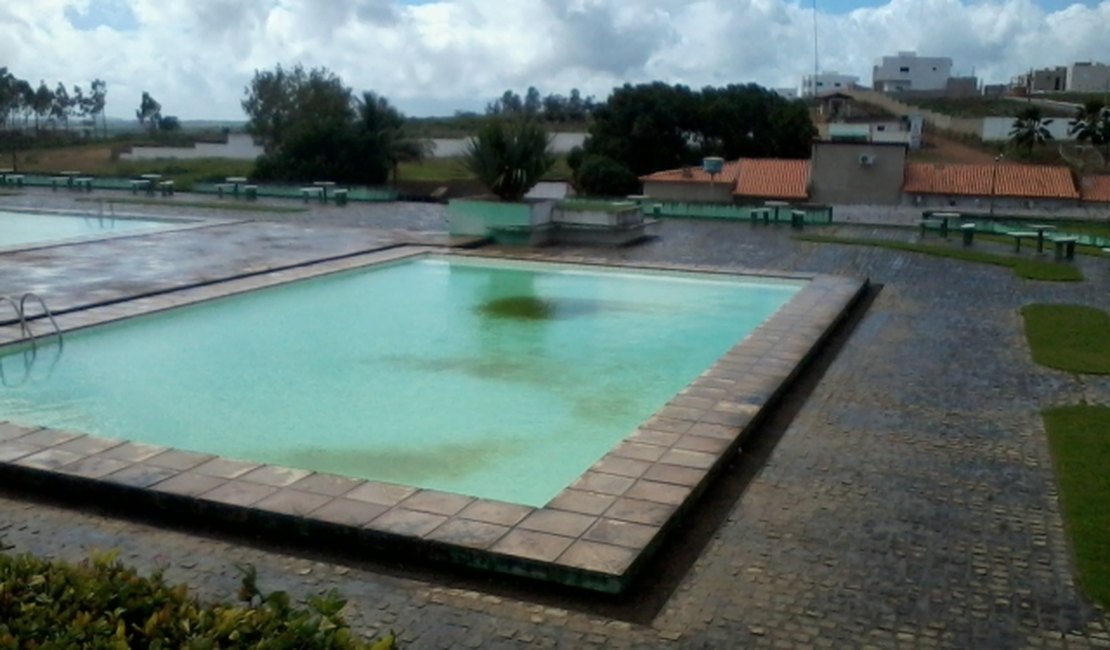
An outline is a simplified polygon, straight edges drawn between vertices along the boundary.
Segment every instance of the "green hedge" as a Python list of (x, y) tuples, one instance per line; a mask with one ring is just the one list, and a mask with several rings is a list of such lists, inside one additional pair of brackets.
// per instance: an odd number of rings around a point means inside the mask
[(201, 604), (183, 585), (169, 586), (159, 571), (147, 578), (118, 562), (113, 554), (101, 554), (78, 564), (50, 561), (28, 555), (0, 554), (0, 649), (30, 648), (177, 649), (253, 648), (270, 650), (299, 649), (348, 649), (389, 650), (396, 646), (392, 634), (370, 645), (351, 632), (339, 613), (346, 603), (334, 591), (323, 596), (310, 597), (304, 608), (294, 606), (285, 592), (262, 593), (257, 589), (254, 568), (243, 568), (243, 582), (238, 594), (240, 604)]

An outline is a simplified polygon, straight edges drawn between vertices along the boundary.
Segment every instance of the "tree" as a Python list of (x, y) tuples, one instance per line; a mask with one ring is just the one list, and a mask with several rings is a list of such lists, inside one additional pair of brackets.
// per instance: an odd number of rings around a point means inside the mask
[(367, 140), (364, 152), (366, 159), (364, 163), (373, 176), (370, 180), (371, 184), (383, 183), (391, 174), (396, 181), (399, 165), (403, 162), (420, 162), (429, 154), (430, 144), (427, 140), (411, 137), (406, 132), (404, 115), (389, 103), (387, 99), (372, 92), (365, 92), (359, 104), (357, 127), (360, 137)]
[(530, 116), (535, 116), (539, 114), (542, 108), (542, 102), (540, 92), (534, 86), (530, 86), (526, 92), (523, 105), (523, 112)]
[(248, 117), (247, 130), (260, 143), (267, 154), (273, 152), (292, 135), (290, 131), (313, 120), (350, 122), (354, 117), (354, 104), (352, 91), (344, 85), (340, 78), (323, 67), (306, 71), (300, 64), (288, 71), (279, 65), (272, 71), (257, 71), (246, 91), (241, 104)]
[(1040, 108), (1036, 106), (1029, 106), (1021, 111), (1014, 121), (1009, 136), (1012, 144), (1019, 149), (1023, 149), (1030, 154), (1036, 146), (1043, 144), (1053, 138), (1047, 127), (1053, 120), (1044, 118)]
[(1102, 101), (1095, 99), (1087, 102), (1077, 112), (1076, 118), (1069, 122), (1069, 135), (1075, 135), (1077, 140), (1081, 142), (1089, 142), (1094, 145), (1106, 147), (1106, 157), (1110, 160), (1110, 106), (1106, 106)]
[(550, 149), (550, 137), (539, 123), (533, 120), (517, 119), (495, 119), (488, 122), (469, 143), (464, 159), (464, 164), (487, 189), (505, 201), (516, 201), (522, 198), (554, 164), (555, 158)]
[(90, 94), (88, 98), (87, 114), (94, 116), (100, 114), (103, 128), (103, 136), (107, 137), (106, 119), (104, 113), (106, 102), (107, 85), (104, 81), (99, 79), (95, 79), (91, 82), (90, 89)]
[(155, 100), (146, 90), (142, 92), (140, 107), (136, 111), (136, 115), (140, 125), (146, 125), (152, 133), (157, 130), (161, 116), (161, 104)]
[(181, 127), (179, 119), (175, 116), (159, 116), (157, 124), (157, 127), (160, 132), (168, 132), (179, 131)]
[(72, 108), (72, 102), (64, 85), (60, 81), (53, 94), (50, 110), (50, 115), (52, 122), (56, 125), (59, 121), (63, 123), (65, 128), (68, 130), (68, 118)]
[(593, 196), (625, 196), (639, 192), (640, 183), (637, 177), (625, 166), (605, 156), (587, 156), (574, 171), (574, 186), (581, 193)]
[(53, 94), (47, 86), (44, 81), (40, 81), (40, 86), (33, 93), (30, 104), (35, 117), (35, 121), (36, 133), (41, 127), (41, 120), (45, 118), (50, 113), (54, 99)]

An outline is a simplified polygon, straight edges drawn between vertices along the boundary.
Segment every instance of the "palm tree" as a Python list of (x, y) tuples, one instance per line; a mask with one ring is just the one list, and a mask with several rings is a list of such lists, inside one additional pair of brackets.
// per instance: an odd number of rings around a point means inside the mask
[(1040, 108), (1031, 106), (1022, 110), (1018, 115), (1009, 134), (1011, 142), (1017, 147), (1025, 149), (1030, 154), (1036, 145), (1043, 144), (1053, 138), (1047, 127), (1053, 120), (1044, 118)]
[(1081, 142), (1090, 141), (1091, 144), (1105, 146), (1107, 157), (1110, 157), (1110, 106), (1106, 106), (1102, 101), (1095, 99), (1085, 103), (1083, 107), (1079, 108), (1075, 119), (1069, 122), (1069, 135), (1075, 135), (1077, 140)]
[(398, 172), (401, 162), (421, 162), (430, 154), (431, 140), (413, 137), (406, 131), (404, 115), (389, 103), (387, 99), (372, 92), (365, 92), (358, 104), (358, 120), (357, 125), (360, 132), (371, 141), (373, 148), (387, 162), (393, 181), (397, 181)]
[(464, 164), (487, 189), (505, 201), (516, 201), (522, 198), (554, 164), (555, 159), (550, 149), (551, 139), (542, 125), (534, 120), (524, 119), (507, 120), (494, 118), (489, 120), (469, 143), (464, 159)]

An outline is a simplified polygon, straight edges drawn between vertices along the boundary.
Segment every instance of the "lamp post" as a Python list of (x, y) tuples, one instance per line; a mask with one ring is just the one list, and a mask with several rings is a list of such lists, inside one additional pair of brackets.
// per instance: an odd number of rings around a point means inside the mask
[(993, 219), (994, 211), (995, 184), (997, 169), (998, 165), (1003, 158), (1003, 154), (998, 154), (994, 159), (991, 170), (991, 177), (989, 203), (989, 214)]

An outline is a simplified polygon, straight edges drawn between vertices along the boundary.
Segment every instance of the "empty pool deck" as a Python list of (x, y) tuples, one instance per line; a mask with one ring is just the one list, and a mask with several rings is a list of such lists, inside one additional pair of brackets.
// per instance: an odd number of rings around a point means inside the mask
[[(797, 243), (783, 230), (707, 222), (665, 222), (659, 241), (619, 251), (545, 250), (551, 258), (591, 258), (646, 265), (689, 264), (868, 277), (884, 287), (762, 460), (742, 454), (728, 471), (749, 477), (735, 502), (722, 507), (721, 522), (679, 577), (661, 575), (635, 584), (651, 604), (613, 609), (573, 597), (516, 591), (383, 563), (346, 561), (158, 527), (37, 501), (10, 490), (0, 500), (0, 537), (17, 550), (77, 560), (94, 548), (118, 547), (124, 560), (149, 570), (164, 565), (170, 580), (189, 582), (205, 597), (230, 598), (238, 584), (234, 563), (254, 563), (264, 589), (286, 589), (299, 598), (334, 586), (350, 599), (350, 618), (361, 630), (397, 630), (407, 647), (715, 647), (1066, 648), (1107, 647), (1106, 614), (1090, 605), (1076, 588), (1039, 411), (1049, 405), (1087, 401), (1110, 404), (1110, 378), (1079, 378), (1034, 366), (1025, 347), (1018, 309), (1031, 301), (1063, 301), (1100, 306), (1110, 292), (1110, 265), (1105, 259), (1081, 258), (1087, 281), (1071, 285), (1018, 280), (1009, 270), (877, 249)], [(60, 257), (39, 264), (65, 266)]]

